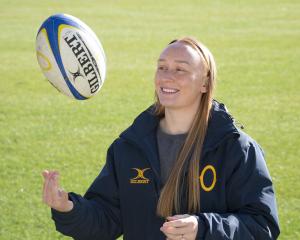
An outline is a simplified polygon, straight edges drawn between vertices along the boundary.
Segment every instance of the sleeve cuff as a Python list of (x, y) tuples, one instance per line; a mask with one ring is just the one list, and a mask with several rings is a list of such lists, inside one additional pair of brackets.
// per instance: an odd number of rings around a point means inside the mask
[(198, 230), (196, 238), (198, 240), (204, 240), (205, 236), (206, 228), (207, 228), (204, 217), (201, 215), (197, 215), (199, 216), (196, 216), (198, 223)]
[(74, 193), (70, 192), (68, 195), (69, 200), (73, 202), (74, 205), (71, 211), (65, 212), (61, 212), (51, 208), (52, 219), (57, 222), (62, 222), (66, 223), (69, 222), (73, 222), (80, 214), (79, 215), (80, 209), (80, 205)]

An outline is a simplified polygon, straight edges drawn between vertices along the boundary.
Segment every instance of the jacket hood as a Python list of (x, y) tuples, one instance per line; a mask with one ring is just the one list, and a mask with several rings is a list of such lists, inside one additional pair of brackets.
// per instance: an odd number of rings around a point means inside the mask
[[(227, 136), (234, 133), (239, 133), (234, 123), (234, 119), (228, 112), (225, 105), (215, 100), (213, 100), (207, 131), (203, 147), (207, 150), (213, 148)], [(132, 125), (119, 135), (120, 137), (137, 143), (137, 144), (141, 143), (144, 138), (154, 131), (157, 127), (160, 119), (154, 113), (154, 104), (137, 116)]]

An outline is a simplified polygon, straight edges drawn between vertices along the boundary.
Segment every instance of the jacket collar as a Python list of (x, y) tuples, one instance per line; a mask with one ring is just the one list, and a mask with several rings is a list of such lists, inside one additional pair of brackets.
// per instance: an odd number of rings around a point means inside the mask
[[(238, 134), (238, 130), (234, 124), (234, 120), (232, 116), (228, 112), (225, 105), (214, 100), (213, 101), (206, 136), (204, 141), (203, 150), (204, 153), (207, 150), (213, 149), (225, 138), (229, 135), (234, 133)], [(152, 105), (138, 116), (130, 127), (121, 133), (120, 137), (126, 139), (139, 145), (143, 144), (144, 140), (143, 139), (156, 132), (157, 127), (159, 122), (159, 118), (154, 115), (154, 105)]]
[(203, 146), (204, 152), (215, 148), (226, 138), (230, 135), (235, 134), (239, 134), (239, 131), (235, 125), (234, 118), (231, 116), (226, 107), (223, 103), (219, 103), (218, 101), (214, 100), (213, 101), (213, 102), (210, 114), (207, 131)]

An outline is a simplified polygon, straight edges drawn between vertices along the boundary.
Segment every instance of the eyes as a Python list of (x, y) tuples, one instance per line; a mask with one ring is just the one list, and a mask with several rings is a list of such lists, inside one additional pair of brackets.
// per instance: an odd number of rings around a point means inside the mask
[(175, 67), (174, 70), (165, 65), (158, 65), (157, 70), (161, 72), (172, 71), (176, 72), (177, 73), (183, 73), (187, 72), (187, 69), (184, 68), (179, 66)]

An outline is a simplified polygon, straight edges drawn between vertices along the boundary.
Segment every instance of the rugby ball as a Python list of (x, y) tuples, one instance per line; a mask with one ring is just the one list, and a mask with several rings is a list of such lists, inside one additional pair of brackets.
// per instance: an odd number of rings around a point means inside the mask
[(55, 88), (64, 94), (72, 98), (79, 100), (83, 100), (93, 97), (100, 89), (104, 82), (106, 74), (106, 57), (102, 46), (96, 35), (87, 25), (77, 18), (66, 14), (57, 14), (51, 16), (44, 21), (38, 31), (36, 38), (36, 51), (38, 63), (44, 75)]

